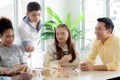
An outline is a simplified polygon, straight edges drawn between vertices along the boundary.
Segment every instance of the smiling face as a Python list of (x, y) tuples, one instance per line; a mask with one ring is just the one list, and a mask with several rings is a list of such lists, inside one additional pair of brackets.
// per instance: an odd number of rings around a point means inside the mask
[(40, 12), (42, 11), (39, 10), (37, 11), (27, 12), (27, 16), (28, 16), (31, 22), (36, 23), (40, 20)]
[(102, 22), (98, 22), (95, 28), (95, 34), (98, 40), (102, 40), (103, 41), (107, 39), (111, 33), (112, 29), (111, 31), (111, 27), (110, 29), (106, 29), (105, 25), (106, 27), (105, 23)]
[(4, 31), (3, 35), (0, 35), (2, 45), (7, 46), (5, 47), (10, 47), (12, 44), (14, 40), (14, 33), (13, 29), (8, 29)]
[(64, 27), (60, 27), (56, 29), (56, 35), (57, 41), (61, 44), (65, 44), (69, 36), (69, 34), (66, 28)]

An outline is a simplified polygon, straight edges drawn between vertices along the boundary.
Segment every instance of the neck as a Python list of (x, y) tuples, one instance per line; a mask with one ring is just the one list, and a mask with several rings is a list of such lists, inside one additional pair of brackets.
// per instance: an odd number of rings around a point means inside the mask
[(65, 43), (59, 43), (61, 47), (64, 47), (65, 45)]
[(11, 47), (7, 45), (6, 45), (1, 42), (1, 45), (7, 47)]
[(106, 40), (110, 37), (110, 35), (105, 38), (101, 40), (103, 44), (104, 44)]
[(33, 23), (33, 24), (37, 30), (38, 24), (39, 23)]
[(5, 47), (11, 47), (3, 44), (2, 44), (0, 45), (3, 45)]

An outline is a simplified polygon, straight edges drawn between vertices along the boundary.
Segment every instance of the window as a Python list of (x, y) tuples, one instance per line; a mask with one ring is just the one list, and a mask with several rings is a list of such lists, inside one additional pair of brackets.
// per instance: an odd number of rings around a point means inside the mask
[(110, 0), (110, 16), (113, 21), (115, 27), (114, 30), (115, 35), (116, 35), (120, 36), (119, 33), (120, 35), (120, 1), (118, 0)]
[(14, 26), (14, 0), (1, 0), (2, 4), (0, 4), (0, 17), (6, 17), (10, 19), (11, 19), (11, 20)]
[(105, 13), (106, 9), (106, 3), (105, 2), (107, 1), (103, 0), (83, 0), (82, 7), (83, 7), (83, 11), (85, 15), (85, 20), (83, 24), (82, 23), (83, 29), (82, 27), (83, 31), (85, 31), (86, 32), (84, 38), (81, 42), (81, 49), (89, 49), (91, 45), (92, 40), (94, 40), (95, 36), (94, 31), (96, 24), (97, 21), (96, 20), (97, 18), (106, 16), (106, 11)]

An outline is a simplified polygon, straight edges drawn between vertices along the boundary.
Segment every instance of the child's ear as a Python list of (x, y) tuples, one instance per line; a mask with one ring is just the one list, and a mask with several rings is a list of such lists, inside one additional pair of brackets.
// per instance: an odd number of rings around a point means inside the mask
[(26, 16), (28, 16), (28, 14), (30, 13), (26, 12)]

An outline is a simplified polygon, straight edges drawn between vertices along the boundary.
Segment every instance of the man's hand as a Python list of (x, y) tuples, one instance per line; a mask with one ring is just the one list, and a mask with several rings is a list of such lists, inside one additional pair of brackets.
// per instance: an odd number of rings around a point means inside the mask
[(85, 63), (81, 63), (80, 66), (81, 71), (93, 71), (94, 69), (94, 65), (92, 63), (88, 62), (83, 62)]

